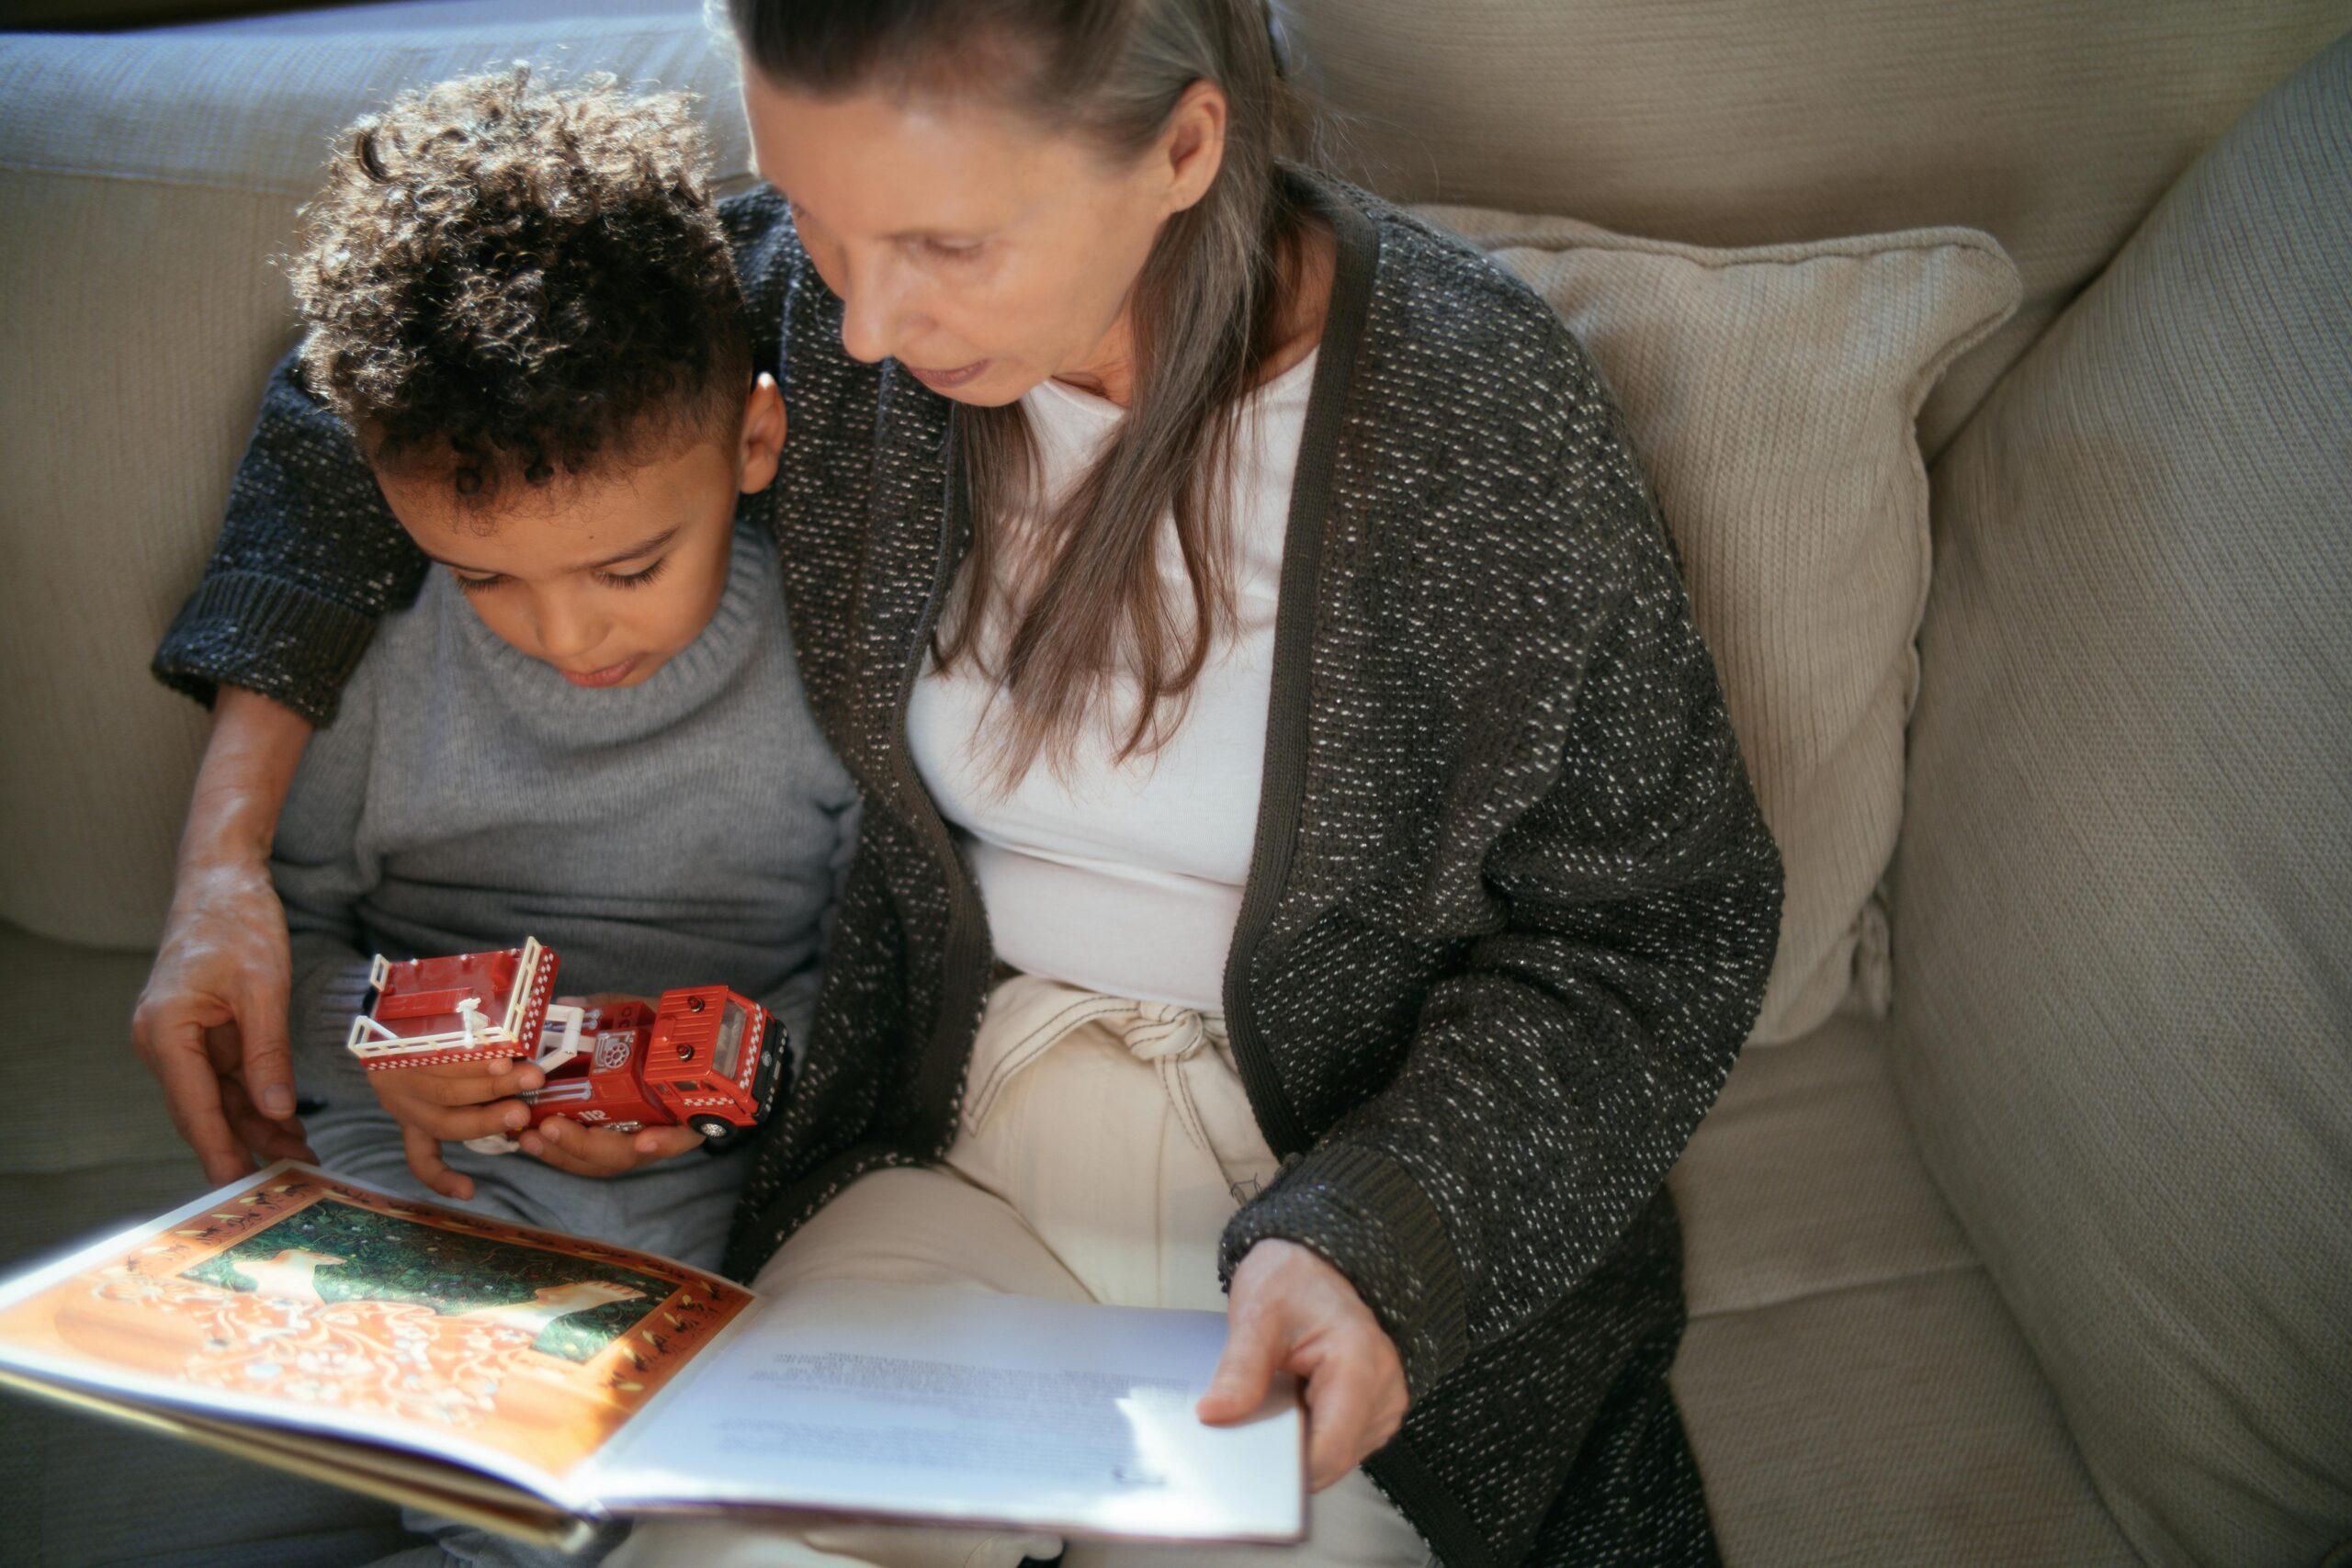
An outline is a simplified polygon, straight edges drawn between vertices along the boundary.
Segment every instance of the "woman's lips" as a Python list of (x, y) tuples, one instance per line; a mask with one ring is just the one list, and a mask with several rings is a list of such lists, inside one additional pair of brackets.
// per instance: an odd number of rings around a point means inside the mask
[(910, 366), (907, 367), (910, 374), (934, 390), (944, 391), (965, 385), (983, 372), (991, 362), (984, 359), (954, 369), (928, 369)]
[(581, 687), (608, 687), (619, 684), (632, 673), (641, 660), (641, 656), (633, 656), (627, 660), (594, 671), (582, 673), (559, 668), (560, 672), (569, 682)]

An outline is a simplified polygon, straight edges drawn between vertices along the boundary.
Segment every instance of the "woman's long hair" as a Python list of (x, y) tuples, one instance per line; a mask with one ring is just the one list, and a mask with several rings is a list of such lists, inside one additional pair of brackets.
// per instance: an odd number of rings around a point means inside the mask
[[(942, 670), (968, 658), (995, 679), (1007, 712), (991, 727), (1000, 781), (1009, 788), (1041, 758), (1059, 769), (1092, 722), (1114, 725), (1120, 760), (1152, 754), (1176, 728), (1220, 635), (1234, 625), (1235, 586), (1230, 494), (1240, 405), (1278, 342), (1306, 218), (1278, 166), (1302, 152), (1309, 114), (1281, 61), (1267, 0), (729, 0), (733, 28), (750, 67), (786, 89), (825, 96), (874, 85), (973, 81), (985, 73), (988, 89), (1049, 127), (1086, 136), (1113, 156), (1140, 156), (1163, 130), (1181, 96), (1197, 80), (1216, 84), (1229, 102), (1222, 164), (1204, 199), (1166, 221), (1128, 299), (1133, 346), (1131, 407), (1092, 465), (1022, 549), (1008, 534), (1039, 480), (1035, 445), (1020, 406), (959, 409), (959, 443), (975, 531), (956, 599), (943, 616), (933, 652)], [(1159, 527), (1171, 512), (1190, 601), (1171, 603), (1159, 570)], [(1120, 671), (1140, 688), (1131, 714), (1102, 712)]]

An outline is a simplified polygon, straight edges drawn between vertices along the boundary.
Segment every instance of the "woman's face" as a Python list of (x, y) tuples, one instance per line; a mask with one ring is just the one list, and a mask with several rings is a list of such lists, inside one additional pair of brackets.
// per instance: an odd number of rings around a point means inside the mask
[(798, 233), (820, 276), (844, 304), (842, 336), (846, 352), (864, 362), (893, 357), (939, 393), (972, 405), (1006, 405), (1048, 377), (1075, 381), (1125, 402), (1128, 350), (1123, 308), (1162, 222), (1201, 198), (1221, 158), (1225, 100), (1205, 83), (1188, 90), (1158, 141), (1138, 158), (1115, 161), (1080, 136), (1051, 133), (978, 94), (909, 98), (871, 91), (822, 99), (776, 87), (747, 64), (745, 102), (760, 174), (791, 198)]

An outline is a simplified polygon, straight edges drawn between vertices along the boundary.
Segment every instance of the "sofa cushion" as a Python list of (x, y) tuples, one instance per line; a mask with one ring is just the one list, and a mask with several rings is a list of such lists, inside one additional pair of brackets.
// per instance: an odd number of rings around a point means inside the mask
[(2103, 265), (2180, 171), (2256, 97), (2352, 24), (2352, 0), (2273, 0), (2233, 6), (2201, 0), (1977, 0), (1966, 5), (1783, 0), (1770, 5), (1656, 4), (1654, 0), (1281, 0), (1311, 78), (1343, 117), (1335, 143), (1370, 185), (1397, 198), (1570, 214), (1617, 230), (1717, 245), (1747, 245), (1957, 222), (1991, 231), (2021, 265), (2025, 308), (1944, 378), (1922, 417), (1927, 451), (1935, 454), (1995, 380)]
[(1755, 1039), (1782, 1041), (1815, 1028), (1860, 981), (1875, 1011), (1887, 997), (1884, 925), (1870, 904), (1896, 841), (1903, 789), (1903, 729), (1915, 684), (1914, 639), (1929, 585), (1928, 494), (1914, 419), (1942, 369), (2015, 308), (2018, 275), (1992, 240), (1969, 230), (1939, 230), (1725, 251), (1616, 235), (1577, 221), (1435, 207), (1425, 214), (1471, 237), (1535, 287), (1575, 327), (1616, 390), (1679, 547), (1696, 615), (1712, 649), (1763, 810), (1787, 864), (1780, 945)]
[(1671, 1376), (1726, 1562), (1740, 1568), (1948, 1568), (1954, 1564), (1998, 1564), (2002, 1568), (2132, 1568), (2139, 1562), (2094, 1490), (2048, 1385), (1984, 1271), (1969, 1267), (1693, 1318)]
[[(45, 941), (0, 923), (0, 970), (9, 996), (10, 1090), (0, 1111), (0, 1270), (11, 1271), (168, 1210), (206, 1190), (199, 1163), (175, 1134), (156, 1082), (130, 1058), (127, 1021), (153, 955), (87, 949)], [(0, 1559), (58, 1568), (134, 1562), (147, 1568), (332, 1568), (369, 1561), (407, 1542), (395, 1509), (353, 1494), (14, 1393), (0, 1409), (8, 1434), (0, 1459)]]
[(1898, 1080), (1933, 1169), (2056, 1387), (2093, 1472), (2134, 1544), (2153, 1561), (2309, 1564), (2352, 1540), (2352, 36), (2266, 97), (2192, 169), (2103, 277), (2007, 378), (1938, 468), (1939, 543), (1895, 895)]
[(1841, 1291), (1979, 1268), (1977, 1258), (1921, 1163), (1887, 1076), (1883, 1026), (1843, 1016), (1781, 1049), (1745, 1053), (1670, 1178), (1684, 1236), (1686, 1297), (1694, 1318), (1747, 1312)]
[(2086, 1566), (2134, 1561), (2096, 1493), (2028, 1348), (1917, 1157), (1885, 1069), (1883, 1028), (1841, 1017), (1809, 1037), (1743, 1056), (1670, 1179), (1682, 1224), (1690, 1324), (1673, 1377), (1727, 1562), (1747, 1568), (1939, 1568), (1952, 1562)]

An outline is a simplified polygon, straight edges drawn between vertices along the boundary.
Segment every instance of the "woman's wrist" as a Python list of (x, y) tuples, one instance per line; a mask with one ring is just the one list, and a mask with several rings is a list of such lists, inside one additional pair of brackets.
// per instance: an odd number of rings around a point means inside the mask
[(177, 861), (179, 885), (175, 902), (192, 895), (199, 901), (222, 880), (240, 882), (266, 866), (282, 806), (312, 729), (308, 720), (272, 699), (237, 688), (223, 687), (219, 694), (213, 730), (193, 791)]

